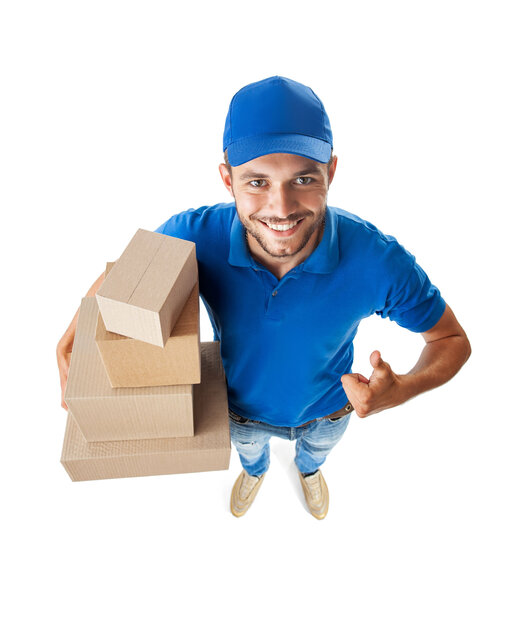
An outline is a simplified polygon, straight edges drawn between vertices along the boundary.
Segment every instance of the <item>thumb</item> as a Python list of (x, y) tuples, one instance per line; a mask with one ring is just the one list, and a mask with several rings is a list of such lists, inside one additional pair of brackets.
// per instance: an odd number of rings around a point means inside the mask
[(371, 353), (370, 358), (370, 363), (371, 365), (374, 369), (382, 367), (384, 363), (382, 359), (381, 354), (378, 350), (376, 350)]

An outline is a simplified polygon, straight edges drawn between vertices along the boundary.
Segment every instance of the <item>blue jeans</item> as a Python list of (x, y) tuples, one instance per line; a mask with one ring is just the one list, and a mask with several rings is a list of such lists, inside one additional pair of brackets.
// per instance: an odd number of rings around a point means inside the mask
[(321, 466), (332, 449), (339, 442), (347, 427), (353, 407), (349, 404), (342, 410), (297, 427), (291, 427), (273, 426), (265, 423), (244, 418), (229, 410), (230, 433), (231, 439), (237, 450), (243, 467), (249, 474), (258, 476), (263, 474), (267, 471), (270, 461), (270, 452), (269, 439), (274, 436), (289, 440), (296, 440), (295, 451), (295, 462), (301, 473), (313, 473)]

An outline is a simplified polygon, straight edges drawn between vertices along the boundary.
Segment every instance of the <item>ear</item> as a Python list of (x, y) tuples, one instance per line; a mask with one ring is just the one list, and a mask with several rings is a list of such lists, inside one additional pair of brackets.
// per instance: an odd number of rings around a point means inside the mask
[(219, 169), (220, 175), (226, 188), (233, 197), (234, 197), (232, 186), (232, 181), (230, 172), (227, 167), (225, 163), (219, 163)]
[(329, 181), (329, 187), (334, 177), (337, 165), (337, 163), (338, 157), (335, 155), (331, 164), (328, 171)]

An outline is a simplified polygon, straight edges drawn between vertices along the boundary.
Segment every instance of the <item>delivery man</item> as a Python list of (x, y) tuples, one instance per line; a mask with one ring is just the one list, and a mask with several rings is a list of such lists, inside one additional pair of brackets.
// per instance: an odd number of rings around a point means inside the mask
[[(221, 353), (227, 380), (231, 439), (238, 452), (243, 468), (231, 492), (231, 512), (241, 517), (252, 504), (269, 466), (269, 439), (275, 436), (295, 441), (295, 461), (310, 514), (321, 520), (327, 515), (329, 499), (328, 490), (320, 467), (346, 430), (352, 411), (362, 418), (398, 405), (453, 378), (472, 352), (466, 335), (452, 311), (410, 253), (391, 237), (356, 215), (327, 204), (327, 193), (337, 168), (329, 119), (320, 98), (308, 87), (287, 78), (275, 76), (245, 86), (234, 95), (227, 114), (224, 133), (224, 163), (219, 164), (220, 176), (234, 201), (181, 212), (168, 219), (156, 231), (195, 242), (199, 271), (199, 286)], [(376, 349), (369, 357), (373, 371), (369, 378), (352, 371), (354, 338), (361, 320), (375, 313), (391, 319), (408, 330), (422, 335), (426, 343), (415, 366), (406, 374), (396, 374)], [(78, 312), (56, 348), (63, 396), (77, 320)], [(103, 281), (102, 274), (86, 294), (92, 297)]]

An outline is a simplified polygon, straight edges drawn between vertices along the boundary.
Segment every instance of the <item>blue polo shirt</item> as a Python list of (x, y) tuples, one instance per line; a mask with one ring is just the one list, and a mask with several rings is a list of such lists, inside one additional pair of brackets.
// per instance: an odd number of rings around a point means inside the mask
[(252, 258), (246, 243), (244, 228), (237, 216), (234, 203), (223, 203), (190, 210), (174, 215), (158, 228), (157, 232), (195, 242), (198, 262), (200, 294), (209, 314), (216, 340), (220, 341), (221, 353), (227, 380), (229, 406), (237, 414), (274, 425), (293, 427), (341, 409), (348, 401), (340, 381), (341, 375), (351, 372), (353, 360), (353, 341), (361, 320), (375, 313), (415, 332), (423, 332), (434, 326), (444, 312), (445, 302), (414, 257), (392, 237), (382, 233), (370, 223), (344, 210), (327, 206), (323, 237), (311, 255), (280, 280)]

